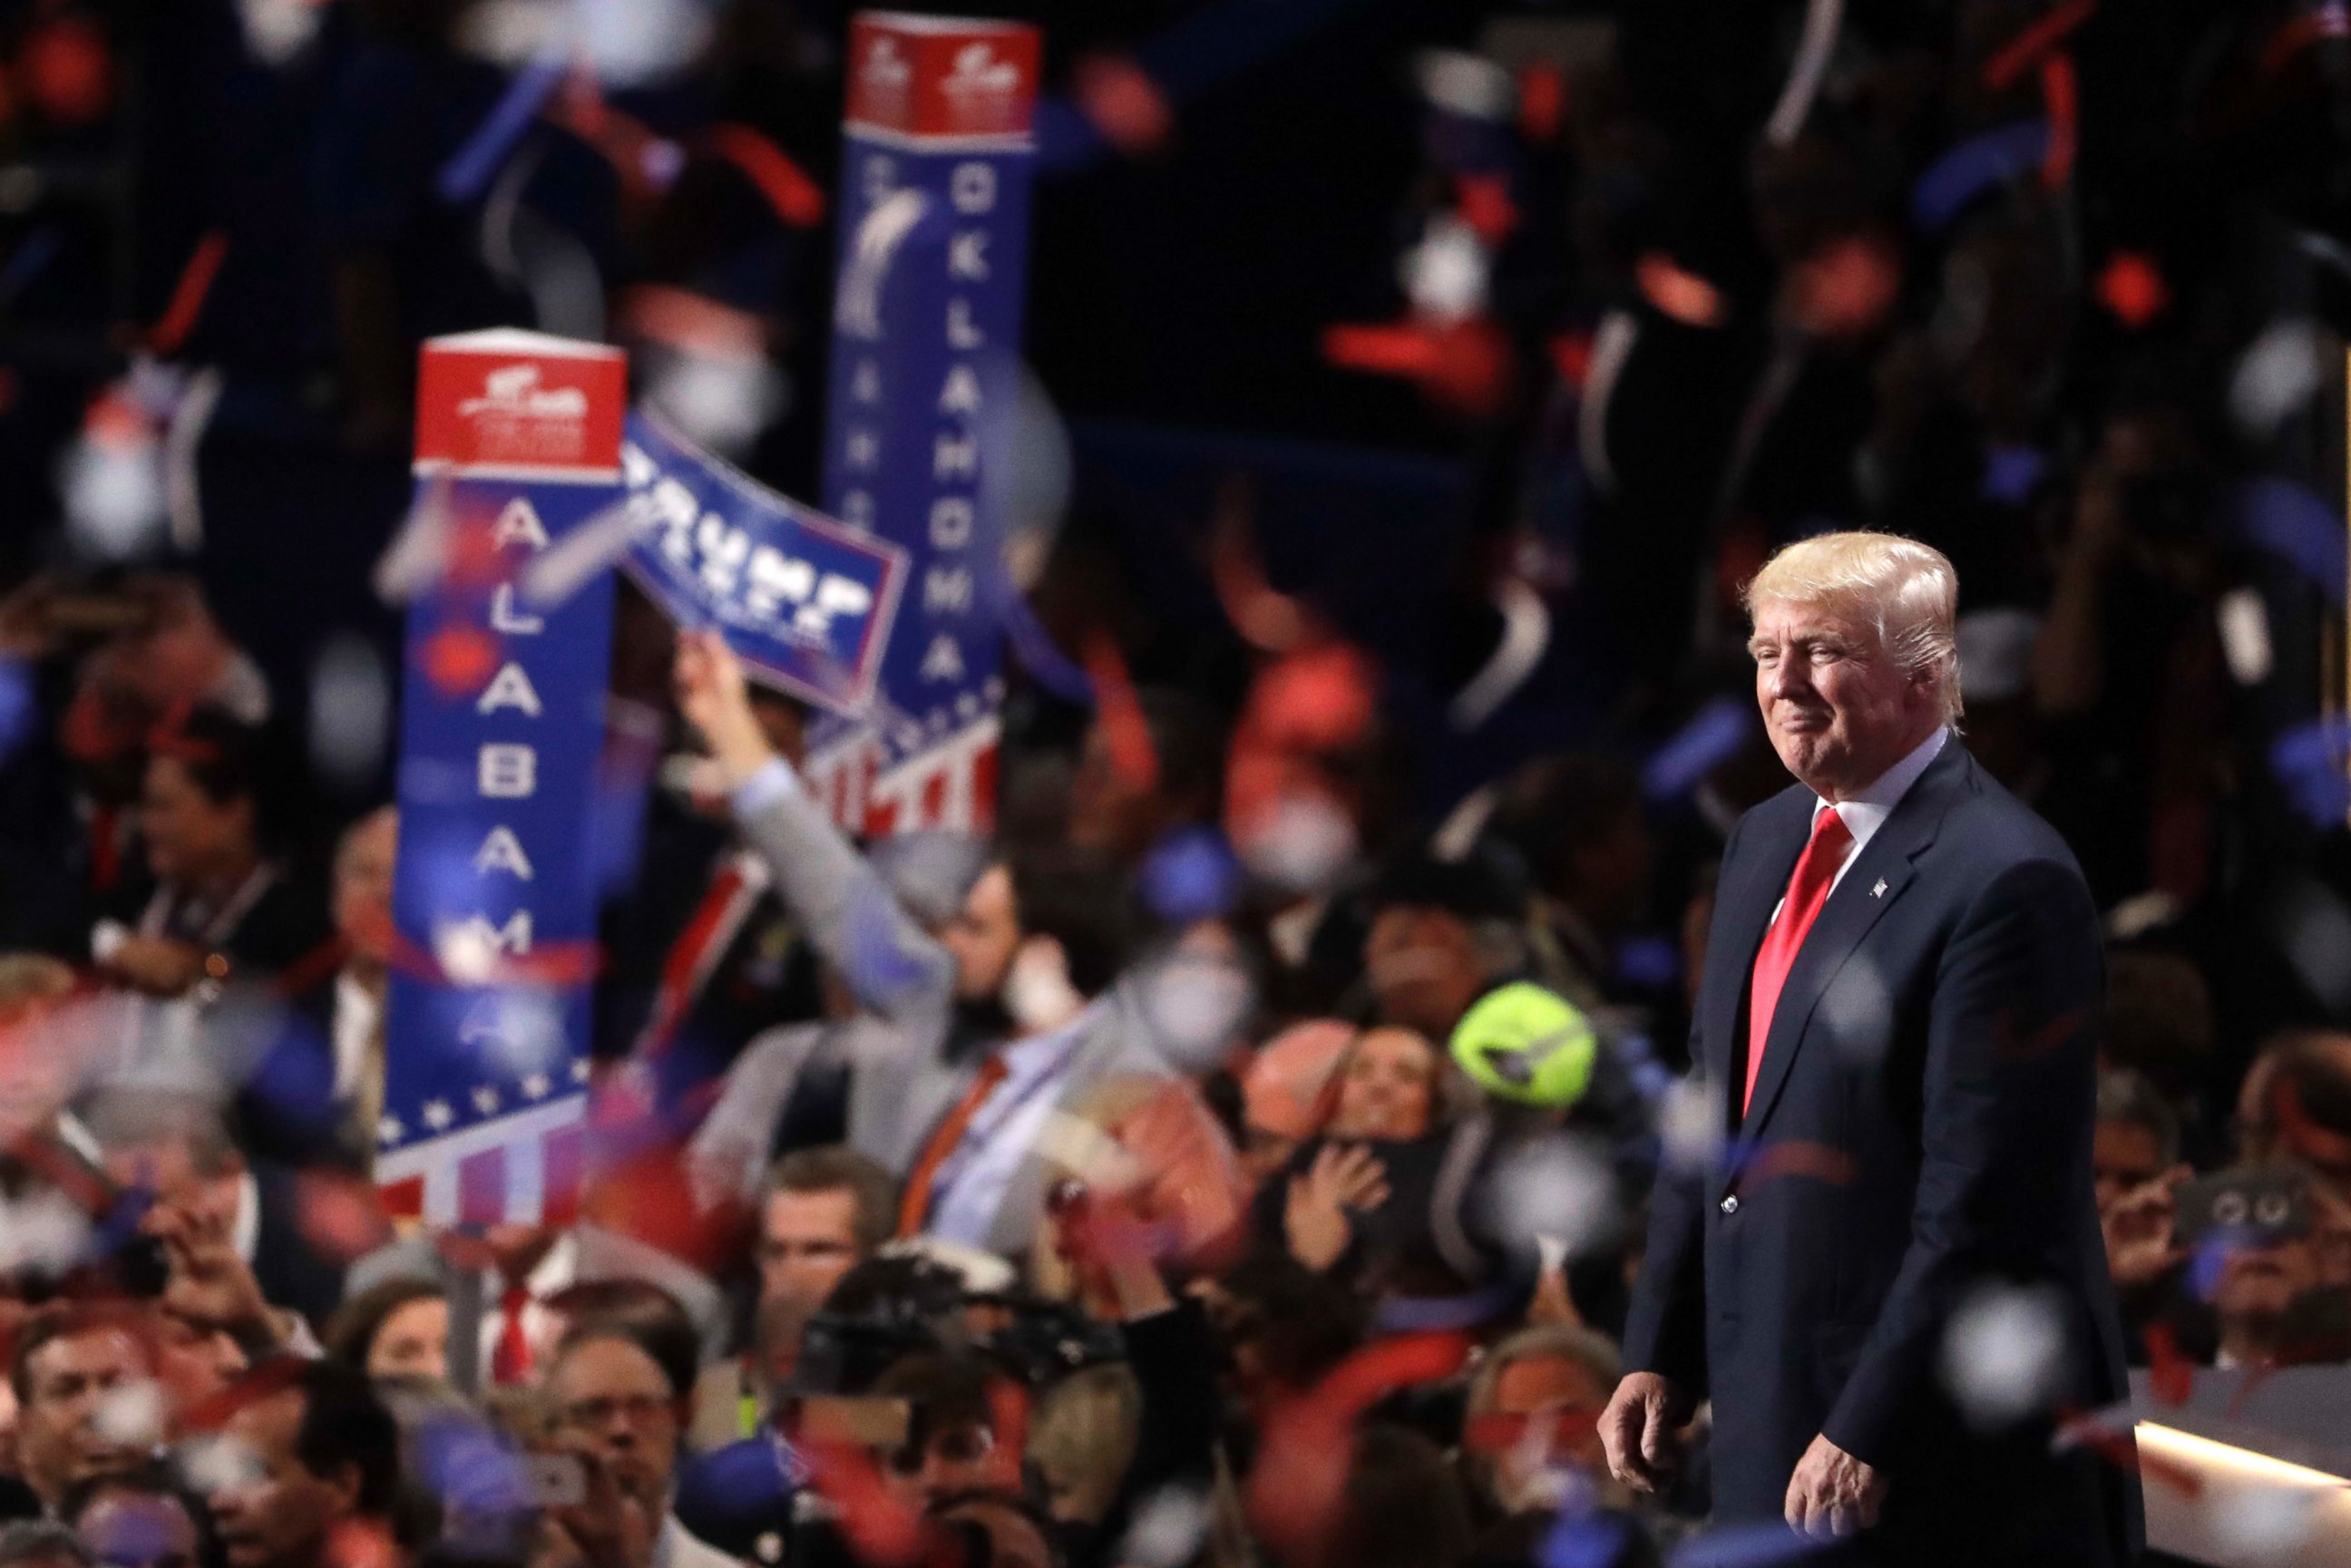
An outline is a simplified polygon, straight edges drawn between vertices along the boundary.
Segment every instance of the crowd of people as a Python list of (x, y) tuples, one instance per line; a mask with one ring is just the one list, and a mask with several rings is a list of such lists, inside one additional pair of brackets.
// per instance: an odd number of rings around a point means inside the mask
[[(1723, 844), (1741, 813), (1788, 782), (1753, 721), (1739, 590), (1778, 543), (1865, 522), (1934, 542), (1959, 564), (1963, 744), (2074, 846), (2108, 941), (2094, 1148), (2100, 1222), (2134, 1359), (2162, 1396), (2198, 1372), (2351, 1362), (2351, 914), (2342, 900), (2340, 735), (2314, 726), (2341, 606), (2341, 517), (2319, 500), (2343, 251), (2330, 171), (2345, 30), (2330, 7), (2180, 7), (2162, 27), (2095, 9), (1979, 2), (1851, 21), (1789, 128), (1776, 112), (1802, 6), (1697, 26), (1687, 6), (1638, 7), (1531, 65), (1523, 47), (1422, 61), (1425, 162), (1400, 202), (1404, 282), (1350, 296), (1398, 312), (1413, 385), (1369, 393), (1377, 419), (1475, 447), (1474, 517), (1436, 524), (1386, 598), (1347, 580), (1377, 553), (1298, 568), (1276, 494), (1237, 484), (1155, 557), (1074, 516), (1037, 584), (1037, 621), (1086, 656), (1086, 703), (1013, 665), (993, 831), (859, 839), (802, 787), (808, 713), (622, 587), (611, 712), (667, 753), (607, 894), (588, 1056), (591, 1166), (576, 1205), (478, 1233), (395, 1228), (374, 1195), (401, 823), (389, 789), (316, 789), (322, 716), (274, 657), (267, 566), (94, 551), (87, 496), (54, 502), (0, 604), (0, 1568), (388, 1568), (424, 1562), (568, 1568), (998, 1562), (1046, 1568), (1646, 1564), (1703, 1548), (1710, 1504), (1703, 1411), (1688, 1463), (1653, 1496), (1612, 1477), (1600, 1437), (1658, 1174), (1711, 1167), (1725, 1140), (1681, 1076)], [(558, 328), (544, 290), (486, 266), (471, 227), (422, 193), (510, 75), (456, 49), (469, 5), (381, 5), (324, 24), (350, 72), (317, 154), (348, 207), (301, 246), (236, 249), (309, 278), (349, 460), (400, 443), (415, 339), (496, 319)], [(523, 148), (548, 225), (617, 202), (592, 267), (638, 268), (611, 330), (715, 446), (759, 387), (698, 401), (661, 323), (756, 318), (766, 368), (807, 384), (819, 232), (702, 172), (665, 193), (569, 175), (634, 121), (575, 84)], [(824, 78), (824, 10), (735, 4), (708, 41), (705, 86)], [(1170, 159), (1124, 56), (1071, 90), (1117, 156)], [(190, 341), (249, 382), (297, 379), (236, 313), (268, 290), (242, 284)], [(729, 449), (783, 484), (812, 446), (803, 404)], [(820, 171), (826, 108), (746, 115)], [(1048, 383), (1089, 287), (1031, 302)], [(1947, 1346), (1946, 1377), (2014, 1385), (2018, 1345)], [(1830, 1147), (1750, 1179), (1850, 1180)], [(52, 82), (18, 129), (71, 141)], [(1398, 37), (1458, 46), (1465, 21), (1391, 22)], [(1405, 598), (1427, 611), (1393, 638), (1363, 610)], [(1146, 573), (1173, 554), (1196, 576), (1163, 597)], [(0, 419), (43, 406), (29, 372)]]

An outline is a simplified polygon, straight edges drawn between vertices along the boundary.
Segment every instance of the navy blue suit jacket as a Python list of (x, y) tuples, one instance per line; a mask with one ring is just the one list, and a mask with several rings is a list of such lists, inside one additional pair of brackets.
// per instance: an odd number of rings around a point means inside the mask
[[(2056, 1410), (2094, 1411), (2127, 1396), (2121, 1331), (2095, 1208), (2092, 1166), (2095, 1039), (2105, 985), (2097, 915), (2079, 869), (2059, 836), (1985, 773), (1954, 737), (1853, 860), (1799, 950), (1774, 1012), (1751, 1104), (1741, 1119), (1750, 972), (1761, 943), (1809, 834), (1815, 796), (1798, 785), (1746, 815), (1726, 849), (1694, 1030), (1691, 1060), (1728, 1134), (1725, 1157), (1708, 1170), (1661, 1176), (1625, 1343), (1626, 1367), (1654, 1371), (1713, 1401), (1712, 1459), (1718, 1522), (1777, 1521), (1795, 1464), (1821, 1433), (1890, 1479), (1882, 1526), (1844, 1549), (1856, 1562), (2114, 1564), (2132, 1560), (2142, 1540), (2135, 1477), (2084, 1448), (2052, 1451)], [(2052, 1309), (2059, 1341), (2046, 1409), (1990, 1430), (1966, 1416), (1945, 1383), (1946, 1327), (1978, 1291), (2022, 1288)]]

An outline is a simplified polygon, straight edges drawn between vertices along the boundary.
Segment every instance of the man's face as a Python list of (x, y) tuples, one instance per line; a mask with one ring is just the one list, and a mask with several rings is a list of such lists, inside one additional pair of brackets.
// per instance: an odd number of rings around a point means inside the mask
[(773, 1302), (799, 1312), (803, 1320), (815, 1312), (836, 1283), (858, 1260), (855, 1194), (840, 1188), (810, 1192), (773, 1192), (765, 1200), (759, 1251), (762, 1307)]
[(159, 756), (149, 762), (141, 802), (140, 823), (152, 872), (162, 882), (178, 883), (201, 878), (250, 852), (253, 827), (251, 802), (236, 800), (218, 804), (206, 795), (177, 758)]
[(2317, 1254), (2309, 1237), (2304, 1236), (2232, 1249), (2224, 1260), (2213, 1299), (2214, 1309), (2225, 1323), (2232, 1321), (2273, 1319), (2284, 1313), (2301, 1295), (2321, 1283)]
[(26, 1483), (53, 1509), (71, 1486), (92, 1476), (135, 1466), (145, 1455), (138, 1448), (104, 1433), (100, 1413), (110, 1396), (151, 1375), (147, 1350), (127, 1328), (108, 1326), (49, 1341), (35, 1353), (26, 1368), (28, 1387), (18, 1419), (19, 1456)]
[(392, 895), (397, 849), (397, 817), (390, 809), (373, 813), (352, 830), (334, 866), (333, 913), (337, 929), (354, 959), (381, 967), (389, 963), (392, 935)]
[(1925, 737), (1938, 709), (1938, 698), (1924, 682), (1910, 677), (1882, 646), (1875, 626), (1857, 614), (1834, 606), (1768, 601), (1757, 606), (1749, 648), (1756, 662), (1757, 696), (1768, 734), (1785, 768), (1817, 792), (1840, 798), (1876, 780)]
[(1541, 1424), (1549, 1433), (1547, 1441), (1508, 1440), (1497, 1458), (1494, 1475), (1498, 1500), (1510, 1511), (1556, 1506), (1556, 1500), (1545, 1484), (1551, 1466), (1564, 1462), (1594, 1478), (1606, 1474), (1606, 1465), (1595, 1422), (1608, 1396), (1581, 1364), (1557, 1354), (1533, 1354), (1513, 1361), (1502, 1370), (1494, 1385), (1492, 1413), (1515, 1427), (1519, 1423)]
[(300, 1460), (296, 1448), (307, 1401), (299, 1389), (287, 1389), (253, 1401), (237, 1411), (223, 1427), (223, 1435), (246, 1449), (240, 1471), (212, 1491), (208, 1499), (227, 1568), (309, 1568), (323, 1562), (331, 1533), (355, 1512), (360, 1480), (355, 1473), (322, 1478)]
[(1395, 905), (1379, 913), (1366, 939), (1364, 952), (1366, 972), (1383, 1019), (1435, 1039), (1445, 1039), (1482, 988), (1485, 981), (1474, 939), (1465, 921), (1443, 910)]
[(1020, 936), (1009, 871), (1000, 864), (989, 867), (975, 884), (961, 913), (943, 927), (937, 936), (956, 962), (956, 998), (967, 1002), (985, 1002), (998, 996)]
[(174, 1409), (189, 1409), (223, 1392), (246, 1367), (246, 1358), (231, 1336), (216, 1329), (204, 1327), (176, 1314), (160, 1313), (155, 1338), (157, 1378), (163, 1385)]
[(600, 1336), (579, 1345), (557, 1364), (548, 1389), (559, 1427), (611, 1470), (621, 1491), (657, 1518), (666, 1507), (683, 1427), (680, 1402), (653, 1356), (625, 1340)]
[(2162, 1175), (2161, 1151), (2154, 1131), (2134, 1123), (2116, 1121), (2097, 1122), (2094, 1136), (2094, 1168), (2098, 1203), (2102, 1211), (2133, 1190)]

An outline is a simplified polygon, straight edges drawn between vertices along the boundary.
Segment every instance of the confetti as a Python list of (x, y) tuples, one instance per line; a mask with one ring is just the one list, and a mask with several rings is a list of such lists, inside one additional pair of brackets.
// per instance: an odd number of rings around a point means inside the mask
[(1177, 1568), (1192, 1561), (1205, 1540), (1212, 1517), (1207, 1495), (1196, 1490), (1172, 1484), (1159, 1489), (1140, 1501), (1114, 1560), (1139, 1568)]
[(2127, 329), (2141, 329), (2169, 308), (2170, 287), (2151, 257), (2138, 251), (2116, 251), (2099, 274), (2095, 287), (2097, 300)]
[(165, 1431), (166, 1402), (162, 1386), (152, 1379), (135, 1379), (117, 1385), (104, 1393), (90, 1414), (92, 1430), (104, 1441), (120, 1448), (148, 1449), (162, 1440)]
[(2326, 379), (2331, 354), (2317, 323), (2305, 317), (2291, 317), (2270, 322), (2240, 356), (2229, 384), (2229, 404), (2232, 417), (2247, 436), (2262, 441), (2273, 436), (2283, 423), (2317, 393)]
[(1968, 1420), (1980, 1430), (2004, 1427), (2050, 1406), (2063, 1375), (2065, 1343), (2062, 1299), (2048, 1288), (1989, 1286), (1980, 1288), (1956, 1308), (1946, 1328), (1941, 1361), (1942, 1382)]
[(1488, 1225), (1498, 1238), (1531, 1254), (1541, 1238), (1555, 1240), (1573, 1258), (1610, 1243), (1624, 1221), (1614, 1176), (1606, 1155), (1587, 1139), (1556, 1133), (1506, 1151), (1495, 1163), (1486, 1199)]
[(1728, 319), (1728, 303), (1713, 284), (1683, 268), (1663, 253), (1650, 252), (1638, 258), (1635, 270), (1635, 280), (1644, 298), (1663, 315), (1684, 325), (1702, 329), (1719, 328)]
[(330, 637), (313, 662), (309, 697), (309, 746), (312, 763), (325, 779), (348, 788), (367, 784), (382, 766), (390, 741), (392, 699), (389, 676), (380, 655), (366, 639), (351, 632)]

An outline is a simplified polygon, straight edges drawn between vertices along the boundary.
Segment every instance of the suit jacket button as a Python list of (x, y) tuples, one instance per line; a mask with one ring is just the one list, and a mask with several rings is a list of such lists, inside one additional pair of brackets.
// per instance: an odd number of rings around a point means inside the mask
[(1740, 1207), (1739, 1197), (1735, 1194), (1724, 1197), (1719, 1206), (1720, 1212), (1726, 1216), (1735, 1215)]

